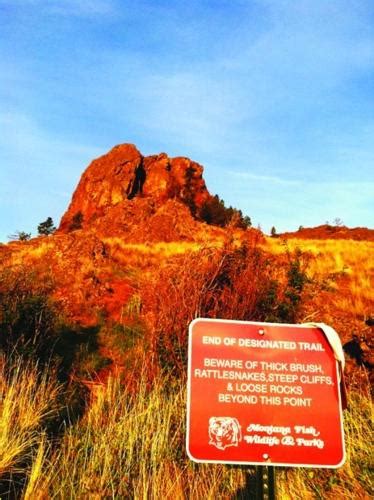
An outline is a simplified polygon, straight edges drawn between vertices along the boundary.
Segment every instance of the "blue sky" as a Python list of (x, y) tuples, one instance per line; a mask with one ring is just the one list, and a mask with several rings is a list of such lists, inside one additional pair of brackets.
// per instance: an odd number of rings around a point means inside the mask
[(38, 223), (51, 216), (57, 224), (69, 202), (81, 174), (91, 160), (119, 143), (133, 142), (145, 156), (163, 151), (172, 156), (187, 156), (204, 165), (208, 189), (248, 215), (268, 233), (273, 225), (280, 231), (321, 224), (339, 217), (349, 226), (373, 226), (374, 200), (374, 3), (370, 0), (135, 0), (0, 0), (0, 242), (19, 229), (35, 234)]

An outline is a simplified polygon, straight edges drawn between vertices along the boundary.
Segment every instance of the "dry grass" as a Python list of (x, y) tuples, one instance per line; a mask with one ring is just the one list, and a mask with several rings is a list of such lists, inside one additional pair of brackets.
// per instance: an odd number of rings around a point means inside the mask
[(13, 252), (12, 259), (12, 265), (19, 265), (23, 264), (26, 260), (29, 262), (36, 262), (44, 257), (55, 248), (55, 241), (46, 237), (40, 237), (42, 238), (34, 239), (28, 242), (17, 242), (12, 244), (18, 251)]
[(373, 432), (373, 407), (369, 387), (369, 382), (366, 378), (366, 384), (361, 386), (361, 390), (356, 390), (349, 394), (348, 408), (344, 413), (344, 424), (346, 448), (346, 463), (340, 468), (335, 470), (305, 469), (285, 469), (280, 473), (278, 483), (280, 499), (291, 500), (296, 498), (333, 500), (339, 498), (343, 499), (348, 498), (364, 500), (369, 500), (374, 493), (374, 486), (372, 473), (374, 465), (372, 452)]
[[(0, 477), (9, 471), (23, 473), (26, 480), (20, 497), (29, 500), (37, 499), (96, 498), (176, 499), (231, 498), (243, 487), (244, 475), (242, 469), (218, 465), (194, 464), (187, 459), (185, 451), (185, 383), (161, 375), (150, 388), (145, 377), (140, 378), (137, 392), (129, 392), (116, 378), (110, 378), (106, 386), (100, 387), (83, 419), (66, 430), (58, 446), (47, 438), (41, 423), (51, 412), (57, 397), (57, 387), (43, 375), (36, 391), (34, 369), (29, 367), (25, 371), (19, 363), (10, 378), (3, 377), (3, 402), (1, 418), (3, 437), (1, 441), (2, 469)], [(345, 498), (369, 499), (373, 491), (370, 482), (371, 455), (370, 442), (372, 407), (366, 385), (361, 391), (350, 395), (350, 408), (345, 414), (345, 431), (347, 447), (347, 463), (339, 470), (303, 469), (277, 469), (278, 498), (282, 500), (299, 498), (322, 499)]]
[(144, 380), (140, 383), (137, 394), (130, 394), (123, 389), (118, 380), (109, 379), (108, 384), (99, 391), (82, 421), (67, 430), (60, 448), (47, 460), (44, 451), (45, 446), (42, 440), (35, 459), (25, 498), (166, 498), (223, 498), (233, 494), (241, 481), (241, 472), (221, 466), (211, 467), (205, 466), (197, 467), (187, 462), (184, 451), (185, 387), (170, 380), (159, 379), (150, 390)]
[(161, 265), (170, 258), (192, 252), (197, 252), (205, 248), (214, 249), (222, 248), (230, 240), (233, 247), (238, 248), (246, 238), (249, 241), (260, 237), (257, 234), (245, 233), (234, 228), (228, 228), (225, 232), (221, 229), (210, 226), (201, 225), (207, 229), (205, 234), (201, 228), (196, 241), (163, 241), (148, 243), (135, 243), (127, 242), (119, 237), (106, 237), (102, 238), (102, 242), (110, 249), (110, 254), (113, 259), (122, 264), (130, 264), (134, 265), (146, 262), (150, 265), (157, 263)]
[[(6, 363), (0, 357), (0, 480), (6, 478), (10, 481), (14, 475), (28, 473), (30, 469), (30, 463), (33, 458), (35, 450), (45, 445), (45, 440), (43, 432), (43, 427), (47, 420), (55, 414), (57, 397), (59, 392), (59, 387), (48, 374), (40, 375), (37, 366), (25, 365), (19, 360), (14, 362), (14, 365), (6, 368)], [(36, 475), (37, 460), (32, 468), (31, 480)]]
[[(298, 248), (309, 255), (308, 268), (308, 275), (320, 282), (325, 282), (334, 293), (330, 293), (327, 298), (329, 307), (335, 314), (339, 313), (362, 320), (373, 314), (374, 308), (374, 297), (373, 293), (374, 283), (374, 242), (347, 240), (313, 240), (291, 239), (286, 241), (276, 238), (267, 238), (266, 248), (276, 255), (281, 255), (288, 251), (293, 251)], [(317, 300), (313, 305), (316, 312), (320, 305)], [(321, 299), (326, 302), (325, 294)]]

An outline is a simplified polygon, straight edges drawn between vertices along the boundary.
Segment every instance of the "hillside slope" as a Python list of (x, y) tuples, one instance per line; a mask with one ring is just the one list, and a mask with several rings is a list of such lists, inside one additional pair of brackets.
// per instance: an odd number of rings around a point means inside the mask
[(363, 227), (349, 228), (343, 225), (333, 225), (325, 224), (316, 227), (308, 228), (301, 228), (295, 232), (286, 232), (279, 235), (281, 237), (286, 239), (290, 238), (305, 239), (319, 239), (323, 240), (330, 239), (348, 239), (359, 241), (374, 241), (374, 230)]

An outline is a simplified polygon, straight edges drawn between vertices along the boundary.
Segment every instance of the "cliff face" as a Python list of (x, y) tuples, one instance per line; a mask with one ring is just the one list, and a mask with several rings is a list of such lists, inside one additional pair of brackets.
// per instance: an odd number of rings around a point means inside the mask
[(123, 144), (115, 147), (106, 154), (92, 162), (83, 174), (67, 211), (62, 218), (58, 232), (67, 233), (75, 229), (87, 229), (91, 227), (100, 227), (103, 232), (114, 232), (126, 223), (130, 211), (136, 219), (136, 212), (141, 212), (142, 217), (156, 212), (167, 202), (171, 200), (187, 206), (192, 216), (197, 214), (204, 203), (211, 197), (203, 179), (203, 166), (184, 157), (170, 158), (164, 153), (144, 158), (133, 144)]

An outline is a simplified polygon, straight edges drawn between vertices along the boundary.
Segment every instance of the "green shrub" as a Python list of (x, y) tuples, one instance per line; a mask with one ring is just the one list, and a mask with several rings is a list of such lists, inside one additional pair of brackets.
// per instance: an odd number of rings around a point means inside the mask
[(53, 219), (49, 216), (45, 221), (40, 223), (38, 226), (38, 233), (39, 235), (48, 236), (53, 233), (56, 229), (54, 225)]
[(0, 333), (0, 349), (8, 354), (12, 353), (23, 356), (36, 358), (41, 362), (47, 361), (56, 339), (55, 334), (58, 316), (56, 307), (49, 296), (53, 284), (46, 278), (42, 285), (35, 272), (29, 272), (25, 267), (20, 267), (13, 270), (4, 270), (0, 275)]
[(216, 195), (208, 199), (203, 205), (200, 211), (199, 215), (202, 220), (209, 224), (225, 227), (232, 223), (237, 227), (244, 229), (251, 226), (251, 219), (247, 216), (244, 217), (241, 211), (231, 207), (226, 207), (224, 201)]

